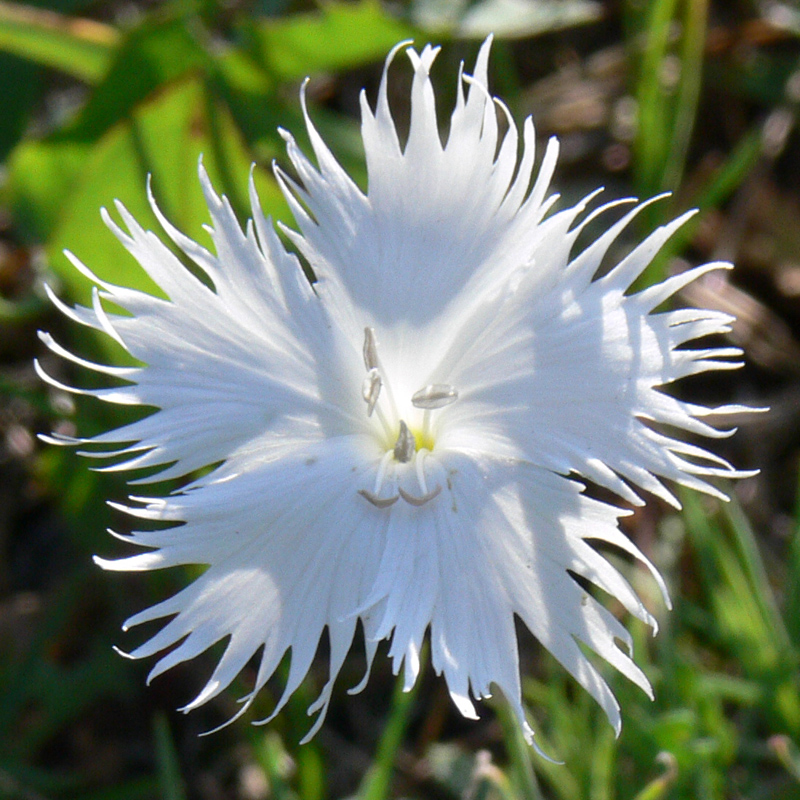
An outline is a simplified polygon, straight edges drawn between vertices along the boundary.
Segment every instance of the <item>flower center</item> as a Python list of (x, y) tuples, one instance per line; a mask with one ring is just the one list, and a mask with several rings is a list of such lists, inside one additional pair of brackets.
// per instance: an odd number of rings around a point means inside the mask
[[(430, 425), (431, 412), (449, 405), (458, 399), (458, 391), (450, 384), (428, 384), (413, 394), (410, 399), (412, 407), (423, 410), (421, 425), (412, 430), (398, 412), (397, 405), (379, 358), (374, 329), (366, 326), (363, 350), (363, 358), (367, 374), (362, 385), (362, 397), (367, 406), (367, 414), (370, 418), (374, 412), (382, 426), (388, 442), (395, 442), (386, 452), (379, 466), (373, 491), (360, 490), (359, 494), (380, 509), (393, 505), (400, 498), (415, 506), (423, 505), (437, 496), (442, 491), (439, 485), (429, 491), (425, 478), (424, 464), (425, 456), (435, 447)], [(398, 465), (404, 465), (414, 461), (417, 482), (420, 490), (420, 495), (412, 494), (398, 486), (397, 493), (382, 498), (381, 492), (388, 473)], [(379, 402), (382, 394), (388, 407), (384, 409)], [(390, 419), (398, 421), (392, 425)]]

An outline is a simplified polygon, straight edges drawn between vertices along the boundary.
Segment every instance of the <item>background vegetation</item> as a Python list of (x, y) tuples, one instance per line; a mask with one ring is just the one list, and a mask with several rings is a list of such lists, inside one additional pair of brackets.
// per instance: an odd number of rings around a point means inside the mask
[[(630, 0), (614, 3), (573, 0), (429, 0), (381, 5), (377, 0), (334, 0), (316, 5), (300, 0), (39, 0), (33, 5), (0, 2), (0, 624), (0, 798), (77, 800), (323, 798), (557, 798), (561, 800), (800, 798), (800, 509), (797, 505), (800, 395), (800, 4), (786, 0)], [(540, 137), (558, 133), (564, 146), (557, 188), (570, 200), (604, 184), (610, 197), (675, 192), (651, 208), (638, 234), (693, 205), (703, 210), (646, 275), (647, 282), (704, 260), (731, 258), (738, 269), (688, 289), (683, 300), (730, 310), (740, 318), (732, 336), (748, 353), (747, 369), (679, 387), (694, 399), (771, 405), (771, 414), (746, 419), (725, 453), (742, 467), (761, 466), (761, 476), (738, 484), (728, 506), (686, 493), (678, 515), (653, 501), (633, 517), (628, 530), (669, 579), (676, 610), (667, 615), (646, 575), (625, 567), (662, 622), (657, 639), (632, 622), (638, 655), (657, 692), (654, 703), (613, 674), (608, 676), (623, 705), (624, 728), (619, 741), (593, 703), (533, 641), (523, 638), (524, 691), (542, 747), (567, 762), (557, 767), (530, 753), (501, 703), (485, 707), (480, 723), (462, 721), (429, 668), (412, 695), (399, 693), (380, 655), (371, 683), (360, 696), (345, 695), (361, 673), (359, 652), (346, 666), (326, 725), (310, 745), (297, 746), (309, 723), (304, 711), (324, 678), (318, 672), (266, 730), (240, 722), (210, 737), (197, 736), (231, 715), (237, 687), (187, 717), (173, 711), (205, 682), (214, 654), (173, 670), (145, 689), (146, 664), (125, 661), (111, 647), (133, 648), (118, 626), (128, 615), (186, 583), (184, 573), (107, 576), (92, 566), (90, 555), (119, 553), (104, 528), (125, 526), (104, 503), (127, 495), (120, 479), (91, 472), (71, 453), (42, 446), (35, 434), (52, 430), (87, 435), (121, 421), (112, 411), (43, 387), (30, 366), (35, 355), (65, 381), (87, 381), (50, 358), (35, 335), (43, 327), (98, 360), (120, 355), (63, 323), (42, 294), (45, 281), (70, 300), (88, 302), (88, 286), (61, 254), (66, 246), (104, 277), (146, 289), (144, 276), (100, 223), (98, 209), (120, 197), (141, 221), (156, 226), (144, 198), (147, 174), (167, 215), (186, 232), (202, 238), (206, 213), (195, 175), (200, 152), (216, 184), (246, 219), (246, 183), (252, 161), (266, 211), (289, 219), (268, 167), (273, 157), (285, 163), (278, 125), (303, 136), (296, 91), (307, 74), (313, 116), (347, 168), (363, 183), (365, 176), (358, 136), (357, 95), (363, 85), (374, 94), (384, 55), (400, 39), (443, 44), (436, 81), (444, 109), (451, 102), (456, 64), (473, 59), (480, 39), (494, 30), (493, 91), (507, 100), (518, 122), (533, 112)], [(396, 108), (402, 119), (408, 73), (396, 69)], [(279, 681), (260, 700), (262, 716), (274, 701)]]

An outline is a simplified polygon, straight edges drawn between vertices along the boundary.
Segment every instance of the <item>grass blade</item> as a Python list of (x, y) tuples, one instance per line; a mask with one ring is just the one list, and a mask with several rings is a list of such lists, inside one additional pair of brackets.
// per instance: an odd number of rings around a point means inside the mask
[[(392, 774), (394, 770), (396, 758), (404, 737), (421, 680), (421, 674), (412, 689), (407, 692), (403, 691), (403, 677), (397, 679), (392, 701), (392, 708), (377, 749), (375, 760), (365, 776), (357, 794), (358, 800), (383, 800), (388, 797)], [(420, 659), (423, 664), (427, 655), (423, 652)]]
[(167, 718), (163, 712), (159, 712), (154, 718), (153, 725), (156, 756), (161, 787), (161, 794), (162, 800), (186, 800), (186, 793), (181, 773), (179, 760)]

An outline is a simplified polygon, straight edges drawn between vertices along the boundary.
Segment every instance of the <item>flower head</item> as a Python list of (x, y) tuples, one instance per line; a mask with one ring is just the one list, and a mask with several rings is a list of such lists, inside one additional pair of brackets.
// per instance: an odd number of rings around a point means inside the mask
[(629, 632), (573, 576), (602, 589), (655, 630), (656, 623), (626, 580), (589, 542), (607, 543), (646, 563), (669, 603), (661, 575), (617, 526), (624, 510), (584, 495), (580, 475), (636, 506), (643, 490), (678, 505), (663, 479), (719, 496), (708, 477), (744, 475), (716, 456), (676, 435), (726, 436), (703, 418), (738, 411), (740, 407), (708, 408), (674, 399), (662, 387), (691, 374), (738, 367), (739, 350), (727, 347), (686, 348), (691, 339), (727, 332), (732, 317), (713, 311), (657, 309), (680, 288), (705, 272), (730, 265), (710, 263), (633, 294), (628, 289), (687, 215), (655, 231), (605, 274), (598, 275), (608, 249), (642, 207), (628, 200), (630, 211), (581, 252), (572, 253), (581, 230), (615, 202), (585, 214), (590, 199), (554, 214), (548, 190), (559, 147), (552, 139), (534, 177), (535, 139), (531, 119), (524, 123), (521, 151), (511, 114), (487, 90), (488, 40), (481, 49), (472, 76), (461, 75), (445, 145), (441, 142), (430, 72), (438, 49), (405, 50), (414, 71), (408, 140), (402, 145), (388, 103), (385, 71), (374, 112), (362, 94), (362, 132), (370, 182), (366, 194), (349, 178), (321, 139), (303, 106), (315, 164), (283, 133), (297, 179), (275, 169), (300, 231), (283, 230), (315, 273), (313, 285), (263, 215), (251, 181), (252, 220), (242, 232), (226, 199), (217, 196), (201, 166), (200, 177), (211, 217), (214, 253), (182, 235), (152, 206), (171, 241), (208, 277), (211, 287), (188, 271), (170, 249), (117, 204), (125, 231), (104, 211), (104, 220), (169, 299), (101, 282), (70, 254), (70, 259), (97, 284), (92, 308), (59, 306), (71, 319), (110, 335), (145, 366), (111, 367), (87, 363), (42, 335), (55, 353), (127, 383), (88, 393), (109, 402), (157, 408), (150, 416), (88, 440), (56, 438), (56, 442), (107, 445), (116, 470), (150, 469), (136, 484), (201, 474), (167, 497), (133, 497), (124, 510), (134, 517), (176, 524), (120, 537), (146, 550), (116, 561), (96, 559), (105, 569), (137, 571), (198, 563), (209, 568), (182, 591), (128, 619), (125, 628), (169, 617), (158, 633), (130, 654), (137, 659), (165, 651), (150, 674), (154, 676), (224, 640), (227, 645), (208, 683), (187, 709), (195, 708), (224, 690), (256, 653), (259, 659), (255, 684), (242, 713), (291, 649), (288, 681), (273, 717), (304, 679), (326, 628), (330, 643), (329, 680), (309, 712), (320, 711), (309, 738), (322, 722), (334, 683), (361, 621), (370, 666), (380, 640), (391, 639), (389, 655), (410, 689), (417, 677), (422, 640), (429, 629), (432, 662), (462, 715), (475, 717), (473, 700), (488, 696), (493, 684), (504, 693), (532, 742), (522, 706), (515, 615), (598, 702), (619, 731), (619, 706), (582, 644), (650, 693), (649, 681), (632, 660)]

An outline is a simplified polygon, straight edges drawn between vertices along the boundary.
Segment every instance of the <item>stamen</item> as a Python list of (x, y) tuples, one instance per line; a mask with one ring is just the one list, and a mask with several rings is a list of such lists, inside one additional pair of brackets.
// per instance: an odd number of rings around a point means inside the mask
[(381, 498), (371, 492), (362, 489), (357, 492), (376, 507), (381, 509), (389, 507), (399, 500), (399, 495), (395, 495), (387, 498)]
[(393, 451), (387, 451), (382, 458), (377, 472), (373, 492), (374, 495), (379, 495), (381, 490), (388, 466), (394, 455)]
[(420, 497), (417, 497), (408, 493), (401, 488), (398, 488), (399, 496), (403, 498), (405, 501), (414, 506), (419, 507), (423, 505), (436, 497), (441, 493), (442, 489), (440, 485), (436, 485), (438, 486), (432, 491)]
[(424, 472), (425, 455), (430, 451), (423, 449), (418, 452), (415, 463), (417, 479), (420, 486), (420, 489), (423, 495), (427, 494), (428, 490)]
[[(397, 408), (390, 385), (383, 370), (378, 356), (377, 345), (374, 328), (370, 327), (364, 327), (365, 337), (363, 347), (363, 360), (368, 373), (376, 370), (381, 380), (380, 387), (385, 387), (385, 392), (390, 408), (391, 416), (396, 419), (398, 415)], [(367, 394), (371, 397), (371, 385), (374, 379), (370, 378), (370, 387), (365, 383), (362, 391), (369, 406), (368, 415), (371, 414), (377, 403), (377, 395), (374, 402), (370, 404)], [(378, 416), (385, 429), (389, 429), (386, 421), (380, 413), (380, 407), (377, 407)], [(380, 393), (380, 388), (375, 391)]]
[(372, 415), (382, 387), (382, 380), (377, 368), (374, 367), (369, 369), (368, 374), (362, 384), (362, 394), (363, 398), (368, 405), (368, 418)]
[(452, 386), (448, 384), (430, 384), (418, 391), (412, 396), (411, 401), (415, 407), (428, 410), (438, 409), (446, 406), (454, 402), (458, 399), (458, 391)]
[(363, 348), (363, 356), (366, 369), (370, 371), (378, 368), (379, 364), (374, 329), (370, 327), (365, 327), (365, 338)]
[(424, 437), (428, 438), (430, 437), (431, 409), (425, 409), (423, 413), (423, 417), (422, 426), (421, 430)]
[(401, 419), (400, 424), (400, 431), (394, 447), (394, 456), (396, 460), (402, 463), (408, 463), (413, 457), (416, 451), (416, 442), (413, 435), (408, 428), (405, 422)]

